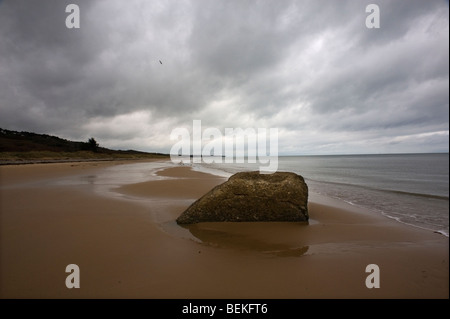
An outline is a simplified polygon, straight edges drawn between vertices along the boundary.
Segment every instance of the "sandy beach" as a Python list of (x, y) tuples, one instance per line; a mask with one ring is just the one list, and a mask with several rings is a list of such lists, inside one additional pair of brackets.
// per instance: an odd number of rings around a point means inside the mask
[[(188, 167), (170, 167), (157, 172), (158, 179), (123, 185), (110, 190), (116, 197), (92, 191), (92, 187), (59, 183), (60, 179), (80, 178), (92, 176), (122, 162), (104, 162), (100, 163), (74, 163), (0, 166), (0, 298), (286, 298), (449, 298), (449, 238), (440, 234), (406, 225), (333, 199), (310, 194), (309, 207), (310, 223), (204, 223), (183, 227), (177, 225), (174, 220), (195, 200), (226, 179), (192, 170)], [(80, 269), (80, 289), (68, 289), (65, 285), (66, 274), (65, 269), (68, 264), (77, 264)], [(365, 281), (368, 274), (365, 270), (370, 263), (380, 267), (380, 288), (366, 288)]]

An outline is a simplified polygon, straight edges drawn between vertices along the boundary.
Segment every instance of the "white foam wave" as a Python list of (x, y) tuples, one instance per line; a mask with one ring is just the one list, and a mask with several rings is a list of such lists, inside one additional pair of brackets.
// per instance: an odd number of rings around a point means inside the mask
[(197, 165), (193, 164), (192, 166), (192, 170), (218, 176), (221, 177), (228, 178), (234, 174), (231, 173), (220, 169), (207, 167), (203, 165)]
[(418, 228), (429, 231), (432, 231), (436, 233), (439, 233), (447, 237), (449, 237), (449, 235), (448, 231), (442, 230), (437, 230), (430, 227), (421, 226), (416, 224), (407, 222), (403, 220), (399, 217), (390, 215), (386, 213), (382, 212), (382, 215), (388, 218), (393, 219), (398, 222), (403, 224), (406, 225)]

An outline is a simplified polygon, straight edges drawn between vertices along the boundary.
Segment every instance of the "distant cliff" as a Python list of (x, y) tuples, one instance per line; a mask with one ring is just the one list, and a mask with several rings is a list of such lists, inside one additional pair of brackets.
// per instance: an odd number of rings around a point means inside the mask
[(77, 159), (93, 159), (142, 158), (167, 157), (167, 154), (143, 152), (132, 150), (112, 150), (96, 145), (94, 150), (92, 141), (96, 141), (92, 138), (85, 142), (67, 140), (62, 138), (45, 134), (40, 134), (29, 132), (19, 132), (0, 128), (0, 161), (6, 162), (11, 161), (16, 161), (46, 159), (64, 160)]

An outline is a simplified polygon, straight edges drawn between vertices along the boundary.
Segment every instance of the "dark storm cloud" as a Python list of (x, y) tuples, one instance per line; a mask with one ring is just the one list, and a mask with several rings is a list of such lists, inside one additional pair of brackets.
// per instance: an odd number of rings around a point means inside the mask
[[(168, 47), (164, 29), (160, 30), (157, 26), (166, 24), (170, 29), (169, 22), (153, 21), (148, 27), (145, 23), (145, 16), (132, 16), (139, 13), (138, 8), (127, 15), (120, 15), (128, 9), (107, 1), (79, 1), (82, 28), (70, 30), (65, 27), (65, 6), (72, 1), (45, 1), (29, 3), (21, 1), (6, 3), (2, 8), (2, 28), (4, 35), (2, 50), (9, 50), (2, 55), (2, 64), (9, 65), (6, 69), (10, 78), (8, 86), (14, 85), (24, 97), (23, 101), (7, 101), (16, 104), (26, 104), (25, 108), (30, 107), (30, 98), (37, 105), (41, 104), (42, 113), (48, 109), (52, 111), (49, 115), (64, 120), (63, 115), (69, 114), (74, 121), (83, 120), (83, 116), (111, 116), (144, 107), (167, 113), (175, 112), (182, 107), (190, 109), (197, 106), (197, 100), (202, 100), (193, 92), (189, 92), (183, 81), (189, 81), (190, 75), (180, 74), (176, 75), (175, 67), (169, 59), (165, 62), (163, 70), (157, 60), (165, 58), (161, 56), (175, 48)], [(147, 26), (153, 34), (149, 39), (144, 38)], [(157, 31), (162, 36), (156, 37)]]
[[(76, 139), (94, 134), (102, 137), (102, 142), (115, 147), (133, 147), (168, 151), (170, 129), (180, 125), (191, 125), (193, 119), (201, 119), (205, 126), (228, 127), (279, 127), (281, 144), (288, 150), (296, 153), (322, 151), (331, 143), (337, 152), (378, 151), (360, 148), (360, 139), (365, 138), (376, 147), (401, 142), (419, 134), (417, 150), (423, 149), (421, 143), (428, 138), (433, 140), (434, 150), (448, 150), (448, 113), (448, 4), (443, 1), (377, 1), (381, 14), (381, 29), (365, 28), (366, 5), (375, 1), (139, 1), (96, 0), (92, 1), (18, 1), (3, 1), (0, 5), (0, 127), (57, 134)], [(66, 6), (70, 3), (78, 3), (81, 14), (81, 29), (66, 29)]]

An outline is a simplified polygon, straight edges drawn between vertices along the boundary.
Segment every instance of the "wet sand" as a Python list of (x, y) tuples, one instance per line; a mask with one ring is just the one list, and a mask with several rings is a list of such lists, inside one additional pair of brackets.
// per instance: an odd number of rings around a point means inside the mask
[[(392, 220), (334, 200), (311, 194), (309, 205), (310, 223), (204, 223), (183, 227), (176, 225), (175, 220), (188, 205), (226, 179), (190, 170), (186, 167), (169, 168), (158, 172), (159, 177), (170, 178), (124, 185), (111, 190), (119, 195), (115, 197), (93, 192), (92, 188), (54, 183), (60, 179), (75, 176), (89, 176), (119, 163), (64, 163), (11, 166), (0, 166), (0, 297), (6, 298), (285, 298), (449, 298), (448, 238), (443, 235), (401, 224)], [(68, 289), (65, 285), (67, 264), (77, 264), (80, 268), (80, 289)], [(365, 271), (367, 264), (377, 264), (380, 269), (380, 288), (368, 289), (364, 283), (368, 275)]]

